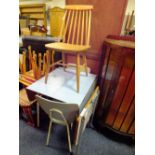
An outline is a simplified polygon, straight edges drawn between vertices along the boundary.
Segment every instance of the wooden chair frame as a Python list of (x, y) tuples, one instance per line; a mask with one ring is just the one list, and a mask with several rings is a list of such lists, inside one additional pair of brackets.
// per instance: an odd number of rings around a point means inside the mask
[[(49, 49), (50, 49), (53, 56), (54, 58), (54, 53), (57, 51), (62, 52), (62, 60), (58, 62), (54, 62), (54, 60), (53, 59), (53, 64), (58, 64), (64, 66), (64, 69), (69, 66), (66, 63), (66, 58), (65, 54), (70, 53), (74, 53), (76, 56), (76, 65), (73, 67), (76, 67), (76, 72), (77, 88), (77, 92), (81, 91), (80, 90), (80, 71), (83, 70), (87, 73), (85, 74), (88, 75), (87, 64), (86, 52), (89, 48), (90, 50), (90, 39), (91, 19), (91, 12), (93, 8), (93, 6), (91, 5), (68, 5), (65, 7), (65, 11), (64, 18), (60, 34), (60, 38), (62, 39), (62, 42), (57, 43), (53, 43), (47, 44), (44, 46)], [(83, 62), (83, 63), (81, 66), (80, 60), (82, 54)], [(46, 84), (47, 82), (48, 76), (48, 72), (46, 75), (45, 82)]]
[(42, 61), (42, 56), (40, 52), (38, 55), (38, 66), (37, 63), (37, 56), (35, 51), (32, 52), (31, 50), (31, 46), (28, 47), (29, 63), (29, 71), (26, 70), (26, 52), (24, 51), (22, 55), (22, 63), (20, 59), (19, 60), (19, 67), (21, 72), (19, 76), (19, 83), (20, 81), (23, 85), (28, 86), (34, 82), (38, 79), (45, 74), (46, 70), (45, 60), (46, 56), (46, 53), (44, 53), (43, 59)]

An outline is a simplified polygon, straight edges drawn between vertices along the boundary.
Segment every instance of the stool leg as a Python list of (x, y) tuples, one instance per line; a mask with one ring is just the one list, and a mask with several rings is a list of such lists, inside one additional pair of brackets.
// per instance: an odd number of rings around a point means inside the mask
[(69, 129), (69, 125), (66, 125), (67, 129), (67, 135), (68, 139), (69, 151), (72, 152), (71, 146), (70, 133)]
[(50, 135), (51, 133), (52, 121), (50, 120), (48, 131), (47, 140), (46, 141), (46, 145), (50, 144), (49, 143)]
[(87, 61), (86, 54), (84, 54), (83, 57), (84, 64), (86, 75), (88, 76)]
[(76, 74), (77, 88), (77, 92), (79, 92), (79, 91), (80, 87), (79, 89), (80, 85), (80, 55), (81, 54), (77, 53), (76, 67)]

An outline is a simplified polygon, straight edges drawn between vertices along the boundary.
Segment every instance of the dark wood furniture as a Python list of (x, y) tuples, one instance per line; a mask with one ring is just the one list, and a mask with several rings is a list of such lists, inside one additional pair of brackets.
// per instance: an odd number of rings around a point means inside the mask
[(134, 137), (135, 131), (135, 49), (134, 38), (130, 37), (109, 36), (106, 39), (103, 46), (103, 54), (101, 58), (99, 77), (98, 83), (100, 87), (100, 91), (101, 91), (98, 104), (96, 111), (95, 118), (95, 123), (96, 127), (102, 130), (105, 126), (121, 134), (130, 136)]

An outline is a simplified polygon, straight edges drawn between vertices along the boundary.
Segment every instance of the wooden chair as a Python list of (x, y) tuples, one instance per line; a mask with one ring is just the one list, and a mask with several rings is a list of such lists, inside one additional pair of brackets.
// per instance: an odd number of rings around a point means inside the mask
[(20, 73), (19, 78), (19, 82), (26, 86), (28, 86), (37, 80), (45, 74), (46, 64), (45, 66), (45, 61), (46, 53), (44, 53), (43, 59), (42, 61), (42, 56), (40, 52), (38, 55), (38, 66), (37, 63), (37, 56), (34, 50), (32, 54), (31, 47), (29, 46), (28, 50), (29, 56), (28, 61), (29, 59), (29, 68), (28, 66), (29, 70), (27, 72), (26, 67), (26, 52), (22, 52), (24, 53), (21, 55), (20, 54), (19, 63), (19, 67), (21, 72)]
[[(38, 106), (37, 111), (38, 117), (39, 115), (39, 106), (47, 113), (50, 119), (49, 127), (48, 132), (46, 143), (47, 146), (49, 143), (50, 135), (51, 131), (52, 123), (55, 123), (66, 126), (67, 130), (68, 143), (69, 147), (69, 151), (72, 152), (70, 136), (70, 129), (69, 127), (73, 122), (78, 115), (79, 111), (78, 105), (74, 104), (71, 104), (54, 101), (46, 99), (38, 95), (36, 95), (37, 103)], [(39, 122), (39, 119), (38, 120)]]
[[(59, 64), (64, 66), (64, 68), (67, 67), (66, 61), (65, 54), (70, 53), (74, 53), (76, 56), (76, 70), (77, 88), (77, 92), (79, 92), (80, 88), (80, 70), (82, 70), (84, 69), (86, 73), (86, 75), (88, 75), (87, 66), (86, 52), (89, 48), (90, 50), (90, 39), (91, 19), (91, 12), (93, 8), (93, 6), (91, 5), (67, 5), (65, 8), (64, 20), (62, 26), (60, 34), (60, 38), (62, 38), (62, 42), (46, 44), (45, 47), (52, 50), (52, 54), (53, 56), (56, 51), (62, 52), (62, 61), (58, 63), (57, 62), (54, 64)], [(80, 54), (82, 54), (83, 62), (84, 62), (83, 65), (80, 65)], [(48, 78), (48, 73), (45, 79), (45, 83), (46, 83)]]

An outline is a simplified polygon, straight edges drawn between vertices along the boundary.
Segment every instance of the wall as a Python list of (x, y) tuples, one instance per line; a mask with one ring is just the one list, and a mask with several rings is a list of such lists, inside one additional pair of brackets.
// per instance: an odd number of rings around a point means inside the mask
[[(130, 13), (131, 16), (133, 10), (135, 10), (135, 0), (128, 0), (127, 9), (126, 7), (125, 15), (122, 28), (121, 33), (121, 34), (125, 34), (125, 26), (127, 21), (127, 17)], [(135, 16), (133, 17), (132, 26), (136, 25), (135, 24)]]
[(127, 15), (129, 12), (131, 14), (134, 9), (135, 11), (135, 0), (128, 0), (128, 2), (125, 14)]
[[(105, 38), (108, 34), (113, 34), (117, 35), (120, 34), (122, 26), (122, 24), (124, 16), (127, 3), (127, 0), (102, 0), (66, 0), (66, 4), (90, 4), (94, 6), (94, 9), (92, 13), (92, 18), (91, 37), (91, 48), (88, 52), (87, 56), (88, 62), (88, 66), (92, 68), (91, 69), (93, 73), (98, 73), (99, 65), (100, 58), (102, 50), (102, 45)], [(75, 61), (75, 57), (71, 56), (69, 56), (67, 60), (70, 62), (74, 62)]]

